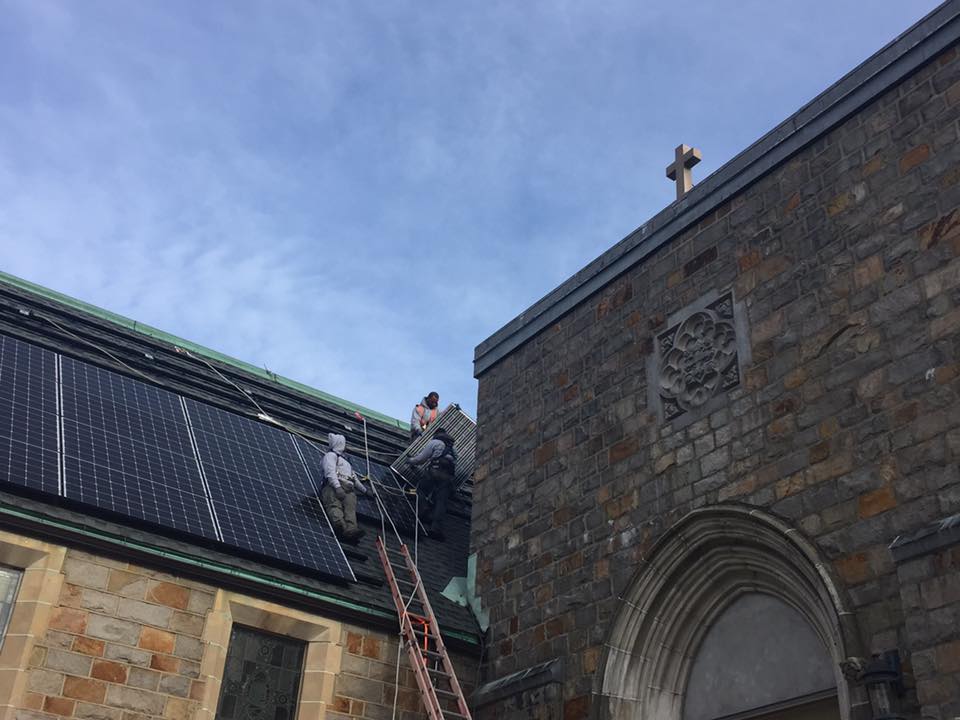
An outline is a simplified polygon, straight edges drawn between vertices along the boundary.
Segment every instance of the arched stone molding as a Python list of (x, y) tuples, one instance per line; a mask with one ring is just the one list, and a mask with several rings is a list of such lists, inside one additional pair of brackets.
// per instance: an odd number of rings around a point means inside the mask
[(834, 576), (813, 545), (796, 530), (768, 513), (744, 505), (722, 504), (692, 511), (664, 534), (653, 547), (620, 599), (620, 606), (609, 629), (595, 689), (594, 716), (596, 720), (680, 720), (690, 666), (706, 631), (727, 606), (742, 594), (760, 592), (775, 596), (798, 610), (822, 640), (833, 661), (842, 718), (850, 720), (869, 717), (869, 703), (861, 687), (850, 687), (839, 666), (846, 657), (862, 655), (855, 618)]

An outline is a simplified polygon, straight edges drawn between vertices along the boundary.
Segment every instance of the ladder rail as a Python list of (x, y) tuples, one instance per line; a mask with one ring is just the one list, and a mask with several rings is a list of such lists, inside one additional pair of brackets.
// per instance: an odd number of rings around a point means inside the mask
[(414, 639), (414, 633), (410, 617), (399, 589), (382, 538), (377, 539), (377, 548), (387, 576), (394, 602), (398, 612), (408, 656), (430, 720), (444, 720), (443, 711), (435, 694), (418, 645)]
[(418, 570), (405, 545), (401, 545), (401, 549), (412, 577), (416, 579), (416, 591), (426, 613), (434, 639), (435, 645), (440, 656), (444, 668), (449, 675), (449, 681), (452, 689), (457, 696), (457, 703), (461, 714), (468, 720), (472, 720), (472, 716), (467, 706), (465, 698), (445, 646), (440, 629)]
[[(400, 620), (401, 629), (415, 676), (430, 720), (447, 720), (450, 715), (462, 717), (466, 720), (473, 720), (443, 640), (442, 635), (419, 572), (407, 546), (401, 542), (399, 552), (393, 552), (402, 556), (406, 568), (412, 580), (413, 590), (409, 601), (404, 601), (383, 536), (377, 538), (377, 548)], [(445, 697), (455, 699), (460, 713), (444, 711), (440, 703), (438, 692), (430, 678), (431, 674), (446, 677), (452, 692), (442, 691)], [(443, 668), (443, 672), (427, 667), (426, 655), (438, 657)], [(408, 608), (415, 596), (424, 610), (424, 616), (410, 613)], [(421, 639), (427, 644), (432, 639), (436, 650), (422, 650), (418, 644)], [(413, 626), (412, 615), (422, 624), (423, 632), (418, 635)]]

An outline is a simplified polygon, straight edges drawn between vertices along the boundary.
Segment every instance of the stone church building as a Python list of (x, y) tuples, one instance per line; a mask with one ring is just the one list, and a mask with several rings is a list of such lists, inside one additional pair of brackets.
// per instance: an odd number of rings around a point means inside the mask
[(478, 446), (472, 533), (482, 602), (492, 615), (485, 682), (474, 698), (478, 718), (584, 720), (758, 718), (952, 718), (960, 716), (960, 150), (960, 1), (946, 3), (478, 346), (474, 372), (479, 381)]

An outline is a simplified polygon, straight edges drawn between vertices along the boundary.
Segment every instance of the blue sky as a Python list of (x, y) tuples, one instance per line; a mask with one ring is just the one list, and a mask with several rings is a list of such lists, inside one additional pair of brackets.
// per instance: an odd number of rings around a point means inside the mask
[(402, 419), (429, 388), (475, 414), (474, 346), (672, 201), (675, 191), (663, 172), (677, 143), (695, 144), (704, 153), (694, 179), (705, 177), (937, 5), (927, 0), (809, 0), (804, 3), (690, 0), (467, 2), (335, 0), (292, 1), (0, 0), (0, 269), (125, 315)]

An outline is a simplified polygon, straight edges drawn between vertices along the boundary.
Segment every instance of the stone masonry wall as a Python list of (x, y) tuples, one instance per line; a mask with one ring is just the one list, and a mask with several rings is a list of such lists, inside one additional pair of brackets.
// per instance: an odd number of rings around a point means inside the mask
[(148, 717), (182, 720), (193, 718), (205, 688), (200, 670), (204, 647), (201, 641), (206, 615), (213, 603), (216, 589), (117, 561), (70, 549), (63, 566), (64, 581), (58, 605), (52, 611), (47, 630), (33, 650), (28, 671), (28, 690), (22, 701), (23, 710), (17, 714), (17, 720), (52, 720), (53, 716), (86, 720), (144, 720)]
[[(566, 657), (564, 720), (579, 720), (590, 712), (592, 686), (607, 625), (638, 562), (663, 531), (693, 508), (726, 501), (756, 505), (788, 520), (828, 558), (854, 604), (865, 647), (876, 653), (897, 647), (905, 657), (910, 711), (944, 718), (960, 713), (960, 667), (955, 658), (960, 626), (955, 564), (931, 560), (950, 597), (937, 606), (937, 623), (917, 632), (923, 616), (908, 571), (895, 567), (887, 545), (899, 534), (960, 510), (960, 145), (960, 58), (951, 49), (733, 199), (480, 376), (473, 532), (483, 604), (491, 610), (492, 634), (487, 681), (560, 655)], [(713, 413), (693, 423), (660, 423), (648, 402), (646, 363), (667, 317), (708, 293), (730, 289), (746, 309), (751, 359), (738, 386)]]
[[(285, 627), (310, 625), (335, 628), (328, 636), (332, 649), (318, 654), (313, 668), (309, 651), (301, 691), (301, 718), (309, 705), (308, 718), (387, 720), (392, 717), (397, 640), (390, 634), (343, 624), (230, 592), (218, 601), (224, 590), (125, 562), (70, 549), (63, 563), (62, 590), (45, 628), (40, 628), (28, 662), (26, 690), (17, 702), (16, 720), (52, 720), (71, 717), (80, 720), (202, 720), (213, 716), (219, 695), (220, 675), (226, 651), (229, 621), (221, 628), (226, 607), (242, 598), (246, 618), (273, 617), (265, 629), (286, 634)], [(421, 700), (405, 653), (400, 664), (399, 720), (422, 717)], [(475, 686), (476, 662), (453, 656), (466, 690)]]
[[(393, 716), (394, 700), (397, 708), (396, 719), (401, 720), (419, 720), (426, 717), (419, 691), (405, 650), (401, 653), (399, 675), (399, 692), (396, 691), (398, 637), (353, 626), (345, 626), (344, 649), (332, 712), (328, 714), (328, 720), (346, 720), (346, 716), (371, 720), (390, 720)], [(450, 653), (461, 686), (468, 699), (476, 684), (478, 661)], [(449, 703), (444, 707), (456, 713), (456, 704)]]

